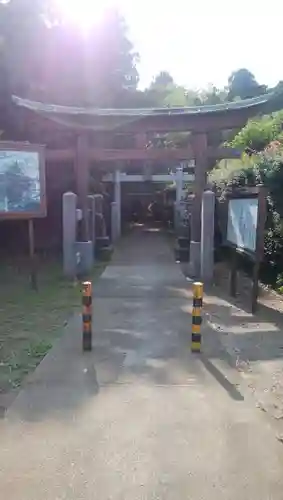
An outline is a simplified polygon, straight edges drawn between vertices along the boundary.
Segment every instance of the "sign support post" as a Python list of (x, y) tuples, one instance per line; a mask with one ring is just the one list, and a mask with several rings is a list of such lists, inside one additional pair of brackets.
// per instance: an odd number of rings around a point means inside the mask
[(30, 278), (31, 288), (36, 291), (38, 290), (38, 285), (36, 268), (35, 261), (35, 254), (34, 233), (34, 223), (33, 219), (29, 219), (28, 222), (29, 245), (30, 269)]

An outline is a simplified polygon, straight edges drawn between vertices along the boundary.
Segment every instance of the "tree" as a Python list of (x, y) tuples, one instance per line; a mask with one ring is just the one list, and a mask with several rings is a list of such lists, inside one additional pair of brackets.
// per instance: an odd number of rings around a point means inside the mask
[(7, 196), (8, 202), (13, 208), (17, 208), (23, 203), (24, 195), (29, 191), (31, 187), (33, 182), (31, 178), (24, 174), (23, 170), (17, 161), (9, 167), (10, 168), (6, 171), (5, 176), (6, 196)]
[(200, 105), (201, 101), (198, 95), (198, 92), (193, 90), (189, 90), (182, 86), (176, 84), (172, 76), (166, 71), (161, 71), (153, 80), (148, 88), (144, 92), (147, 98), (148, 102), (150, 102), (152, 107), (182, 107)]
[(47, 40), (46, 53), (46, 59), (48, 63), (45, 70), (44, 89), (45, 94), (50, 94), (47, 100), (72, 105), (92, 105), (100, 107), (114, 107), (125, 106), (129, 95), (131, 101), (139, 80), (136, 65), (139, 56), (133, 51), (133, 47), (127, 35), (127, 27), (124, 20), (116, 10), (108, 10), (99, 26), (94, 26), (86, 37), (78, 30), (69, 25), (63, 20), (51, 29)]
[(57, 103), (73, 105), (118, 106), (121, 101), (125, 102), (128, 93), (136, 90), (138, 79), (136, 64), (138, 58), (127, 35), (127, 28), (124, 20), (116, 10), (111, 9), (107, 11), (101, 24), (93, 27), (87, 37), (79, 30), (60, 17), (53, 7), (53, 0), (11, 0), (5, 3), (0, 3), (0, 38), (3, 48), (2, 58), (7, 71), (10, 93), (15, 93), (24, 97)]
[(249, 149), (249, 150), (258, 152), (262, 151), (274, 140), (282, 141), (283, 115), (283, 110), (269, 115), (267, 115), (249, 120), (243, 129), (241, 129), (230, 143), (229, 145), (236, 148), (244, 150)]
[(167, 94), (164, 99), (163, 104), (163, 106), (170, 107), (185, 107), (189, 105), (188, 97), (186, 89), (181, 86), (175, 85), (169, 88), (168, 89)]
[(174, 81), (172, 77), (169, 73), (165, 71), (161, 71), (152, 81), (148, 88), (145, 89), (144, 94), (149, 102), (150, 102), (152, 107), (161, 107), (166, 106), (164, 102), (166, 98), (175, 86)]
[(2, 59), (4, 62), (7, 73), (8, 82), (11, 93), (17, 93), (20, 95), (28, 95), (32, 87), (38, 83), (43, 62), (42, 59), (42, 47), (44, 44), (45, 37), (48, 31), (45, 19), (46, 9), (47, 5), (45, 0), (10, 0), (0, 4), (0, 35), (2, 42)]
[(164, 88), (174, 85), (174, 80), (173, 78), (168, 71), (161, 71), (153, 80), (150, 86), (150, 89), (157, 89), (161, 87)]
[(201, 101), (201, 104), (205, 105), (209, 105), (220, 104), (226, 101), (227, 97), (227, 91), (224, 89), (219, 89), (213, 85), (209, 85), (206, 89), (201, 90), (199, 93), (199, 97)]
[(245, 68), (241, 68), (231, 74), (228, 80), (228, 100), (231, 101), (239, 99), (243, 99), (250, 98), (258, 96), (267, 92), (267, 88), (265, 85), (261, 85), (256, 81), (254, 76), (249, 70)]

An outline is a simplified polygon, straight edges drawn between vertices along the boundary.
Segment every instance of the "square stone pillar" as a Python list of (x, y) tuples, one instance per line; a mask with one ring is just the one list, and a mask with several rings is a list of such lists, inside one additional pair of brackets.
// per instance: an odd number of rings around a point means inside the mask
[(101, 194), (97, 194), (95, 195), (94, 196), (95, 216), (96, 221), (95, 224), (96, 224), (95, 239), (100, 238), (105, 238), (107, 235), (106, 226), (104, 218), (103, 209), (103, 197)]
[(174, 229), (177, 234), (178, 234), (180, 226), (180, 203), (176, 201), (175, 203), (174, 201)]
[(90, 241), (92, 242), (93, 248), (93, 255), (95, 255), (95, 241), (96, 233), (95, 229), (96, 221), (96, 200), (94, 195), (90, 195), (88, 196), (89, 206), (89, 231)]
[(63, 267), (64, 275), (73, 279), (76, 275), (76, 270), (77, 266), (76, 259), (76, 253), (77, 225), (77, 195), (71, 192), (68, 192), (63, 195), (63, 261)]
[(193, 135), (192, 143), (195, 159), (195, 169), (194, 192), (194, 197), (192, 210), (191, 227), (190, 261), (189, 270), (190, 275), (196, 279), (200, 279), (200, 263), (201, 241), (201, 222), (202, 202), (202, 198), (206, 183), (207, 161), (207, 138), (206, 133), (198, 133)]
[(115, 170), (114, 175), (114, 203), (116, 203), (117, 209), (116, 207), (117, 212), (116, 225), (116, 234), (118, 239), (121, 235), (121, 187), (120, 174), (120, 170)]
[(111, 205), (111, 239), (112, 243), (116, 243), (115, 242), (119, 237), (119, 219), (118, 206), (116, 202), (112, 202)]
[(180, 203), (182, 197), (183, 187), (183, 171), (182, 167), (177, 167), (175, 176), (176, 190), (176, 203)]
[(214, 267), (214, 225), (215, 203), (215, 194), (211, 191), (208, 190), (203, 193), (202, 209), (201, 226), (201, 251), (200, 255), (201, 277), (202, 282), (211, 283), (213, 279)]
[(94, 261), (93, 248), (92, 241), (84, 242), (76, 242), (75, 248), (76, 250), (76, 271), (79, 276), (85, 276), (92, 271)]

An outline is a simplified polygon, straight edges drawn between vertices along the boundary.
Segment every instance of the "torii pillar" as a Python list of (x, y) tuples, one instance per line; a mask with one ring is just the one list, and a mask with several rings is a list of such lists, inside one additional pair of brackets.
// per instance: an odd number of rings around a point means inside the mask
[(75, 164), (76, 178), (77, 190), (79, 205), (82, 210), (82, 237), (83, 241), (89, 241), (89, 204), (88, 200), (89, 190), (89, 155), (88, 136), (84, 132), (79, 134), (77, 141), (76, 155)]

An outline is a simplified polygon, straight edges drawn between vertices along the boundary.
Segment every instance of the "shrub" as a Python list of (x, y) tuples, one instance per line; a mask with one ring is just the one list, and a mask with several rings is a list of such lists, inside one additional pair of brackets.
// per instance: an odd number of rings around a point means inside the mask
[(240, 131), (229, 144), (229, 146), (244, 150), (249, 148), (257, 152), (263, 151), (271, 142), (278, 139), (282, 139), (283, 113), (283, 109), (281, 111), (268, 115), (249, 120), (244, 128), (240, 130)]
[(263, 152), (250, 156), (244, 154), (242, 160), (221, 161), (210, 174), (210, 180), (215, 186), (217, 191), (223, 194), (228, 186), (232, 184), (237, 186), (254, 185), (261, 183), (267, 188), (267, 215), (265, 232), (264, 251), (264, 259), (261, 268), (261, 279), (266, 283), (278, 288), (282, 288), (283, 282), (282, 278), (283, 274), (283, 164), (283, 149), (280, 142), (276, 141), (271, 143)]

